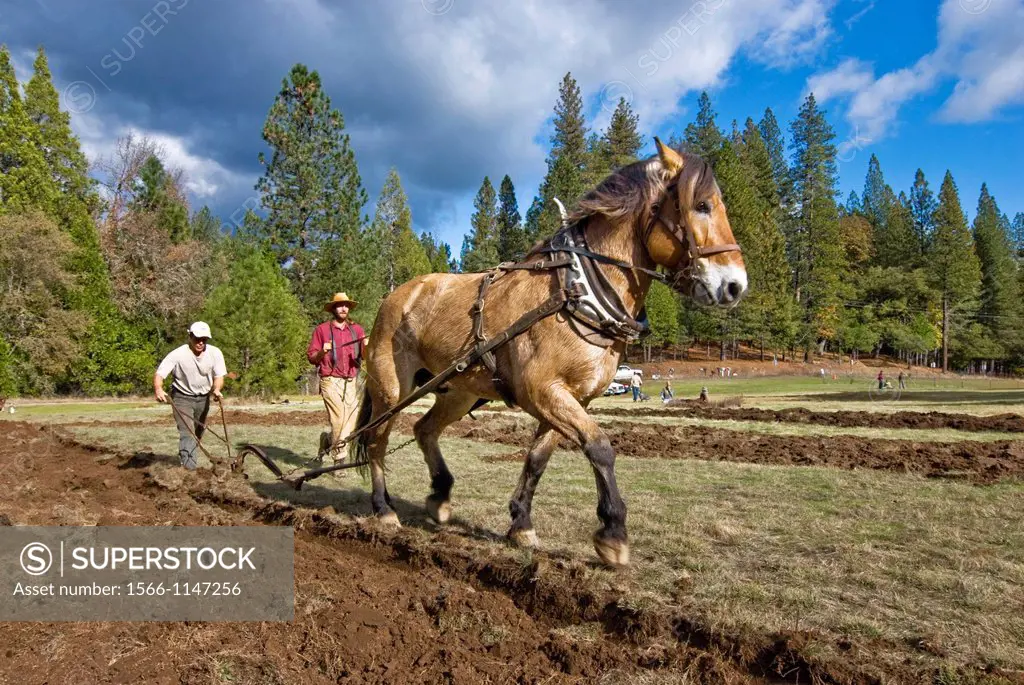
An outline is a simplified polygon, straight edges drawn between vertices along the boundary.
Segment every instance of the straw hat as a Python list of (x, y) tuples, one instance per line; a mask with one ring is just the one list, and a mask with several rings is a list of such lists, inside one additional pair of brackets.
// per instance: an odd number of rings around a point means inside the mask
[(331, 300), (326, 303), (323, 309), (328, 312), (332, 312), (335, 306), (342, 304), (347, 304), (350, 310), (354, 309), (357, 305), (356, 301), (350, 299), (345, 292), (339, 292), (334, 294)]

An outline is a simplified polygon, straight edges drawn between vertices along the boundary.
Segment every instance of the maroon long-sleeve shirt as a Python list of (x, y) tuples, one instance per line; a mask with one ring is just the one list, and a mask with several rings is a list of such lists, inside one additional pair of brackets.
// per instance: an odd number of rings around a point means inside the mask
[[(307, 350), (307, 358), (310, 363), (318, 366), (318, 372), (321, 377), (331, 376), (343, 378), (353, 378), (358, 374), (361, 349), (365, 342), (352, 342), (366, 337), (362, 327), (352, 322), (341, 328), (333, 325), (331, 320), (317, 326), (314, 330), (312, 338)], [(316, 360), (317, 355), (323, 348), (324, 342), (332, 342), (332, 350), (326, 353), (320, 361)]]

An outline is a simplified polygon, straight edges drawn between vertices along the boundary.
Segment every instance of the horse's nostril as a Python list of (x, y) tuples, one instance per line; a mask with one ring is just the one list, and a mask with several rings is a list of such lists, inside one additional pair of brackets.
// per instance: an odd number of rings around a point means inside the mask
[(727, 284), (726, 291), (728, 295), (728, 300), (731, 301), (735, 300), (742, 294), (743, 290), (742, 284), (738, 281), (732, 281)]

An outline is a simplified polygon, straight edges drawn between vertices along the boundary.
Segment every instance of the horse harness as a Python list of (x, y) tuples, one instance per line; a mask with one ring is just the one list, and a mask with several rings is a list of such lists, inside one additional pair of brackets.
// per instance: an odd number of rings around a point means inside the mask
[[(597, 265), (599, 263), (609, 264), (635, 273), (639, 272), (663, 283), (676, 285), (681, 278), (693, 278), (692, 266), (695, 260), (722, 253), (742, 250), (736, 243), (710, 246), (698, 246), (694, 231), (665, 216), (660, 203), (653, 208), (651, 218), (644, 232), (645, 244), (657, 223), (662, 223), (679, 242), (688, 248), (688, 265), (671, 278), (655, 270), (638, 266), (593, 252), (588, 248), (585, 233), (586, 218), (565, 224), (539, 252), (555, 255), (552, 259), (544, 261), (502, 263), (486, 272), (481, 282), (477, 299), (471, 310), (474, 321), (473, 332), (479, 360), (490, 372), (496, 389), (508, 406), (515, 406), (515, 398), (510, 386), (498, 373), (496, 358), (492, 350), (480, 351), (486, 343), (484, 332), (484, 300), (490, 285), (504, 272), (515, 270), (558, 270), (560, 291), (564, 294), (569, 325), (585, 340), (600, 347), (609, 347), (616, 342), (634, 342), (648, 335), (650, 331), (645, 309), (641, 309), (639, 318), (635, 319), (627, 312), (621, 299)], [(677, 180), (665, 188), (665, 195), (671, 198), (678, 217), (682, 216), (677, 193)]]
[[(680, 278), (679, 272), (671, 279), (660, 272), (592, 252), (587, 246), (584, 230), (586, 218), (572, 223), (565, 223), (549, 242), (549, 246), (536, 251), (555, 255), (547, 260), (527, 262), (505, 262), (484, 272), (476, 301), (472, 307), (474, 345), (468, 353), (416, 389), (383, 414), (345, 437), (338, 446), (347, 444), (365, 432), (374, 429), (422, 397), (433, 392), (445, 392), (444, 383), (479, 362), (490, 372), (496, 389), (508, 406), (516, 406), (514, 392), (498, 371), (494, 351), (547, 317), (566, 309), (570, 315), (568, 319), (576, 332), (590, 342), (607, 347), (618, 341), (633, 342), (649, 334), (645, 311), (641, 310), (640, 319), (635, 319), (627, 313), (621, 300), (595, 263), (609, 264), (628, 271), (643, 273), (660, 282), (674, 286)], [(503, 332), (488, 339), (484, 333), (484, 306), (486, 293), (493, 282), (503, 274), (514, 270), (535, 271), (558, 270), (559, 287), (545, 302), (524, 314)], [(730, 244), (706, 247), (698, 245), (692, 231), (661, 215), (661, 206), (656, 204), (644, 235), (645, 243), (657, 222), (663, 223), (680, 243), (687, 246), (690, 261), (683, 271), (692, 279), (692, 260), (730, 251), (741, 251), (738, 245)], [(299, 489), (304, 481), (338, 469), (366, 465), (362, 463), (334, 465), (312, 470), (300, 475), (279, 474), (279, 478)], [(664, 191), (672, 197), (678, 215), (682, 216), (675, 191), (677, 182), (673, 182)], [(487, 402), (481, 399), (469, 412)]]

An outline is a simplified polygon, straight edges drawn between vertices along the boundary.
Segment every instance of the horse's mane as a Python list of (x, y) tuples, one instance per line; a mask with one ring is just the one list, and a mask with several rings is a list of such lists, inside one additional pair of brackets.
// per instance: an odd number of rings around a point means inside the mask
[[(669, 180), (658, 157), (654, 156), (622, 167), (613, 172), (579, 200), (576, 209), (567, 216), (566, 223), (571, 224), (586, 221), (589, 217), (600, 214), (611, 220), (619, 220), (633, 216), (642, 223), (649, 221), (653, 209), (665, 190)], [(710, 166), (704, 159), (691, 153), (680, 152), (685, 162), (677, 181), (685, 188), (693, 188), (692, 196), (702, 197), (715, 193), (716, 182)], [(527, 257), (534, 255), (538, 249), (548, 244), (550, 239), (539, 242), (528, 252)]]

